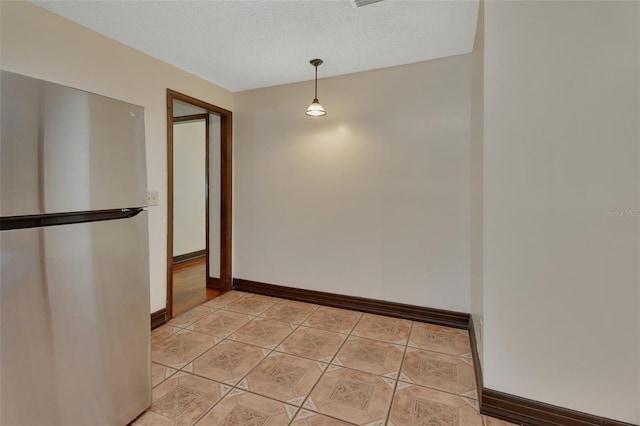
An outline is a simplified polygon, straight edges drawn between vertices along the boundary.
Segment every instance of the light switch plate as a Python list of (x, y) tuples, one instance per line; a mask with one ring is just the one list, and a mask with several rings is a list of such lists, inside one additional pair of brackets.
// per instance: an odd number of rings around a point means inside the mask
[(158, 192), (156, 191), (149, 191), (148, 194), (148, 206), (158, 206)]

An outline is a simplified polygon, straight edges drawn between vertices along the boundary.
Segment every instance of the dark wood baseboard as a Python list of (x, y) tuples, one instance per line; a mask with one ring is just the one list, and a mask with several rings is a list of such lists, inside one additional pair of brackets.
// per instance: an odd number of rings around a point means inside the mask
[(196, 251), (176, 256), (173, 257), (173, 264), (177, 264), (207, 256), (206, 255), (206, 250), (198, 250), (200, 251)]
[(476, 380), (478, 387), (478, 400), (481, 413), (493, 417), (498, 418), (516, 424), (531, 426), (637, 426), (632, 424), (580, 412), (505, 393), (484, 387), (483, 378), (473, 320), (471, 317), (469, 325), (469, 333)]
[(482, 402), (483, 378), (482, 372), (475, 330), (473, 318), (474, 317), (470, 316), (469, 327), (468, 329), (474, 369), (474, 373), (476, 381), (478, 397), (478, 401), (481, 406)]
[(263, 283), (241, 279), (233, 279), (233, 286), (235, 290), (281, 298), (351, 310), (429, 323), (462, 329), (469, 329), (470, 314), (411, 305), (353, 296), (340, 295), (336, 294), (295, 288)]
[(219, 278), (208, 277), (207, 280), (207, 288), (213, 289), (217, 290), (222, 291), (222, 287), (221, 282)]
[(164, 308), (155, 312), (151, 313), (151, 320), (150, 322), (151, 326), (151, 330), (152, 330), (161, 326), (167, 323), (168, 319), (167, 314), (167, 310), (168, 309)]
[(531, 426), (634, 426), (633, 424), (601, 417), (516, 396), (483, 387), (480, 413), (502, 419), (513, 423)]

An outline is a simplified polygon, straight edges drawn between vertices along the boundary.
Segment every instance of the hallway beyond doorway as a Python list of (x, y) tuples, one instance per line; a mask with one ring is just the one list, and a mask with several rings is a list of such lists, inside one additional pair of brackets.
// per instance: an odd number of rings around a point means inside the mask
[(173, 274), (174, 286), (173, 303), (174, 315), (178, 315), (213, 298), (222, 293), (206, 287), (206, 258), (202, 257), (196, 259), (174, 265), (174, 270)]

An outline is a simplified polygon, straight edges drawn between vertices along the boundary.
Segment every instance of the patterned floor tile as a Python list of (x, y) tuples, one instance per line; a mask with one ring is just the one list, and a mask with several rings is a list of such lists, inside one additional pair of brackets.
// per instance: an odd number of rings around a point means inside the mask
[(225, 337), (232, 333), (253, 319), (251, 316), (224, 310), (220, 310), (215, 312), (214, 312), (193, 324), (189, 328), (198, 332), (220, 337)]
[(483, 416), (485, 426), (517, 426), (516, 424), (505, 421), (491, 417), (487, 416)]
[(167, 324), (183, 328), (193, 323), (210, 314), (214, 309), (204, 306), (198, 306), (170, 320)]
[(399, 382), (389, 417), (388, 426), (436, 425), (441, 426), (482, 426), (482, 419), (478, 412), (475, 401), (438, 391), (406, 384)]
[(350, 336), (344, 344), (332, 362), (332, 364), (343, 366), (359, 370), (378, 375), (384, 375), (395, 379), (398, 375), (404, 354), (404, 347), (399, 345), (380, 341), (352, 336)]
[(277, 347), (278, 351), (293, 355), (314, 359), (320, 361), (327, 362), (331, 361), (332, 357), (337, 353), (347, 336), (342, 334), (306, 327), (300, 327), (295, 331)]
[(153, 389), (153, 401), (150, 411), (172, 420), (177, 424), (191, 425), (218, 401), (219, 401), (226, 391), (225, 387), (219, 383), (179, 371), (172, 377)]
[(222, 308), (227, 305), (247, 295), (248, 294), (236, 291), (230, 291), (218, 296), (203, 304), (203, 306), (214, 308)]
[(214, 347), (198, 358), (183, 369), (194, 374), (218, 381), (234, 385), (247, 374), (252, 369), (268, 354), (267, 350), (254, 346), (232, 341), (225, 340)]
[(231, 291), (187, 312), (151, 332), (153, 407), (131, 424), (137, 426), (199, 425), (248, 426), (277, 426), (289, 424), (296, 426), (343, 426), (347, 425), (390, 426), (516, 426), (510, 423), (478, 414), (477, 394), (468, 333), (464, 330), (284, 300), (253, 294)]
[(230, 339), (270, 349), (274, 349), (278, 345), (295, 329), (295, 326), (288, 323), (267, 319), (257, 318), (239, 329), (234, 333), (228, 336)]
[(164, 366), (160, 364), (152, 363), (151, 368), (152, 387), (156, 386), (177, 372), (177, 370)]
[(359, 425), (384, 425), (387, 414), (391, 401), (395, 382), (390, 379), (354, 370), (332, 366), (324, 374), (303, 406), (304, 408)]
[(255, 316), (261, 314), (280, 300), (265, 296), (251, 294), (238, 299), (224, 306), (223, 309)]
[(295, 414), (298, 408), (257, 395), (239, 390), (235, 389), (226, 396), (205, 416), (196, 424), (199, 426), (281, 426), (289, 424), (291, 419)]
[(364, 314), (352, 333), (352, 335), (404, 345), (408, 339), (411, 327), (411, 321), (370, 314)]
[(452, 356), (439, 353), (408, 348), (402, 368), (400, 380), (460, 395), (477, 398), (474, 370), (471, 361), (465, 358)]
[(345, 333), (349, 333), (354, 327), (362, 315), (362, 314), (358, 312), (326, 307), (320, 307), (302, 324), (311, 327), (336, 332)]
[(293, 423), (290, 424), (293, 426), (348, 426), (352, 425), (352, 424), (316, 413), (306, 410), (299, 410), (301, 411), (297, 414)]
[(144, 413), (133, 422), (129, 426), (174, 426), (175, 422), (165, 417), (155, 413), (151, 411), (147, 411)]
[(462, 356), (470, 356), (471, 352), (469, 336), (468, 331), (430, 324), (414, 322), (408, 345), (414, 347), (421, 349), (439, 352), (451, 355)]
[(184, 366), (215, 345), (214, 337), (185, 330), (183, 330), (152, 345), (152, 361), (167, 366), (178, 369)]
[(315, 305), (292, 301), (283, 301), (273, 306), (264, 312), (261, 316), (271, 319), (290, 323), (299, 324), (301, 323), (314, 312), (317, 307)]
[(166, 324), (151, 331), (151, 343), (152, 345), (172, 335), (181, 331), (183, 329)]
[(237, 385), (238, 387), (272, 398), (295, 405), (300, 406), (327, 366), (326, 364), (304, 358), (274, 352), (266, 358), (246, 377)]

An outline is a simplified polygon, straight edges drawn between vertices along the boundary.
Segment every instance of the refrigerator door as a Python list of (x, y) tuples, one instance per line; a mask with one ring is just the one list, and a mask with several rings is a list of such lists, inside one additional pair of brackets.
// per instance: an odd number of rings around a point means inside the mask
[(125, 425), (146, 409), (151, 403), (147, 211), (143, 211), (135, 217), (117, 220), (5, 231), (0, 232), (0, 323), (0, 424), (13, 426), (52, 425), (77, 426), (92, 425)]
[(147, 204), (144, 122), (144, 108), (102, 96), (1, 70), (0, 197), (0, 217), (141, 207)]

